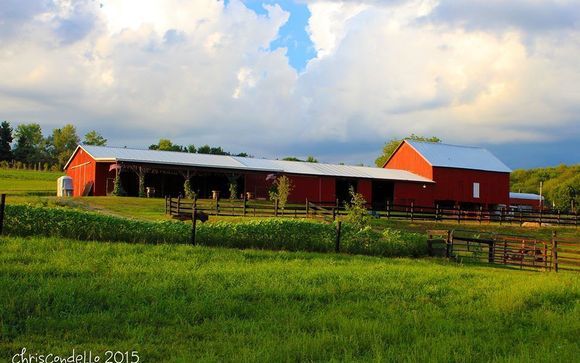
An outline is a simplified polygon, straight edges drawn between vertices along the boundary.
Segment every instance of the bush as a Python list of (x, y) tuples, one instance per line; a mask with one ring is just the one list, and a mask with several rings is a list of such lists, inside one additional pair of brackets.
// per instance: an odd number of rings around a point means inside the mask
[[(68, 208), (48, 208), (44, 206), (8, 205), (6, 209), (5, 230), (7, 234), (18, 236), (28, 236), (39, 235), (83, 240), (106, 241), (121, 241), (133, 243), (190, 243), (191, 224), (177, 221), (165, 221), (161, 222), (139, 221)], [(273, 219), (253, 220), (238, 223), (224, 222), (198, 224), (196, 238), (196, 242), (201, 245), (226, 247), (297, 251), (326, 252), (335, 251), (336, 224), (327, 224), (309, 220)], [(426, 254), (426, 239), (422, 235), (391, 230), (386, 230), (382, 234), (367, 227), (359, 230), (357, 226), (344, 223), (341, 237), (341, 252), (380, 256), (418, 256)]]

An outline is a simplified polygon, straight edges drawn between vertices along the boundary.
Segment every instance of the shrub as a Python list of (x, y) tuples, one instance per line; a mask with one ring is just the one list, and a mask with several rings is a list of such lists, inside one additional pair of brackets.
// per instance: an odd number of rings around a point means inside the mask
[(370, 217), (367, 210), (365, 206), (366, 202), (362, 194), (356, 193), (352, 185), (349, 189), (349, 193), (351, 197), (351, 201), (347, 203), (345, 207), (347, 212), (346, 220), (358, 229), (362, 230), (368, 227)]
[[(44, 206), (8, 205), (6, 209), (5, 230), (8, 234), (18, 236), (28, 236), (39, 235), (83, 240), (106, 241), (122, 241), (132, 243), (189, 243), (191, 224), (177, 221), (165, 221), (161, 222), (139, 221), (89, 212), (80, 209), (61, 208), (48, 208)], [(296, 251), (330, 252), (335, 250), (336, 225), (307, 220), (273, 218), (260, 220), (251, 220), (237, 223), (225, 222), (198, 224), (196, 238), (198, 244), (210, 246)], [(341, 237), (341, 252), (381, 256), (418, 256), (426, 254), (426, 239), (422, 235), (391, 230), (385, 230), (382, 234), (367, 227), (359, 230), (357, 226), (344, 223)]]

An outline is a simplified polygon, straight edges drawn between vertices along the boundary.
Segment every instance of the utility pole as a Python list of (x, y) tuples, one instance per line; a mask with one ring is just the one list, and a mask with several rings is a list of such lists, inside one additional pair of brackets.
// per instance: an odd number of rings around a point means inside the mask
[(540, 180), (540, 187), (539, 192), (540, 196), (539, 205), (541, 211), (543, 208), (543, 182), (544, 181)]

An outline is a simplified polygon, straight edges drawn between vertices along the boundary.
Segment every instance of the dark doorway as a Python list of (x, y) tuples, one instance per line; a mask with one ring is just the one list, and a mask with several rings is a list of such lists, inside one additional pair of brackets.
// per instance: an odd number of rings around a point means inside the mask
[(393, 201), (394, 193), (394, 182), (386, 181), (372, 180), (372, 208), (375, 210), (386, 210), (387, 202), (392, 205)]
[(351, 179), (346, 179), (336, 178), (336, 198), (338, 199), (340, 206), (346, 202), (350, 202), (351, 198), (349, 191), (352, 185), (356, 193), (357, 189), (357, 180)]

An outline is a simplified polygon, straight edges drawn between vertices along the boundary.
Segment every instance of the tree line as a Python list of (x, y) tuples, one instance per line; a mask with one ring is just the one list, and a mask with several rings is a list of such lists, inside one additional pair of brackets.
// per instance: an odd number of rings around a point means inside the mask
[(569, 166), (562, 164), (555, 167), (551, 167), (528, 169), (519, 169), (512, 172), (510, 177), (511, 183), (511, 191), (516, 192), (540, 194), (540, 183), (542, 186), (542, 194), (545, 198), (545, 207), (573, 211), (577, 210), (580, 200), (580, 164), (571, 165)]
[[(20, 168), (34, 168), (47, 170), (61, 169), (68, 160), (81, 140), (77, 133), (75, 126), (71, 124), (67, 124), (60, 128), (53, 129), (51, 134), (44, 136), (40, 125), (36, 123), (20, 124), (14, 129), (9, 122), (3, 121), (0, 125), (0, 161), (4, 167), (9, 166)], [(93, 130), (84, 135), (83, 144), (90, 145), (106, 145), (107, 140), (102, 137), (99, 133)]]

